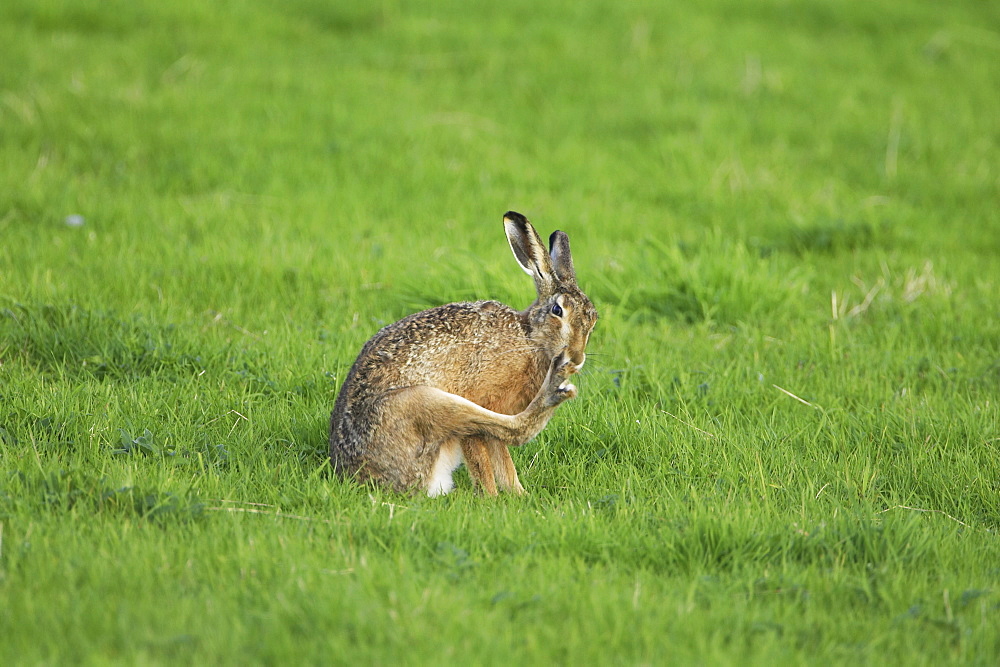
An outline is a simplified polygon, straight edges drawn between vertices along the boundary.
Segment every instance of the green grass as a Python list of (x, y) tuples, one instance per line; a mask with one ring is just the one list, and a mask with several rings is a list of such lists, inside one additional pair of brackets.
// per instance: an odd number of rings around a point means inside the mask
[[(6, 0), (0, 8), (0, 520), (0, 664), (438, 663), (993, 664), (1000, 653), (1000, 279), (995, 263), (1000, 249), (1000, 4), (913, 2), (502, 3), (166, 2)], [(506, 248), (499, 216), (510, 207), (528, 214), (544, 234), (559, 227), (571, 234), (580, 282), (602, 312), (578, 399), (562, 407), (541, 437), (513, 453), (528, 497), (479, 498), (464, 472), (447, 498), (408, 497), (340, 481), (325, 461), (327, 420), (340, 382), (361, 346), (379, 327), (417, 309), (460, 299), (497, 298), (523, 308), (533, 291)]]

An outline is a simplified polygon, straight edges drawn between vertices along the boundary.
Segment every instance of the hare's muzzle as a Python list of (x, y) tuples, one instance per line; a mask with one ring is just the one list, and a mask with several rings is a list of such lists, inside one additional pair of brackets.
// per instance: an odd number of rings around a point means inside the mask
[(570, 354), (568, 360), (569, 374), (574, 374), (579, 372), (583, 367), (586, 360), (586, 353), (581, 352), (576, 355)]
[(564, 370), (566, 375), (571, 375), (579, 372), (582, 368), (586, 359), (586, 354), (582, 352), (574, 353), (568, 349), (564, 349), (556, 358), (554, 362), (556, 366)]

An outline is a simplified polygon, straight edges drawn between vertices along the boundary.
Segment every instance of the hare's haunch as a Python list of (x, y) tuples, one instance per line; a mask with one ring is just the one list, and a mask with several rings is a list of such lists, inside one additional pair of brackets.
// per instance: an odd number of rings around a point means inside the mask
[(592, 303), (578, 288), (567, 235), (559, 231), (552, 233), (548, 252), (526, 217), (510, 211), (504, 217), (505, 232), (517, 262), (534, 279), (538, 298), (522, 313), (498, 302), (454, 303), (416, 313), (380, 330), (363, 348), (341, 388), (331, 418), (330, 455), (334, 469), (341, 475), (378, 481), (400, 491), (420, 489), (435, 497), (453, 489), (452, 472), (464, 461), (475, 484), (488, 494), (496, 495), (498, 488), (524, 493), (508, 449), (528, 442), (542, 430), (558, 405), (577, 394), (567, 379), (584, 365), (586, 345), (598, 315)]

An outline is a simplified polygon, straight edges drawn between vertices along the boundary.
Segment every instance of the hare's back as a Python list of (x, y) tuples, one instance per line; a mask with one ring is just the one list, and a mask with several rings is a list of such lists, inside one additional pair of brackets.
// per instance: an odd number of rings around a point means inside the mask
[(369, 341), (358, 360), (366, 377), (357, 379), (372, 387), (387, 389), (418, 385), (431, 386), (470, 398), (484, 383), (494, 386), (536, 365), (535, 356), (529, 341), (527, 325), (520, 313), (497, 301), (481, 301), (470, 303), (452, 303), (416, 313), (384, 328)]

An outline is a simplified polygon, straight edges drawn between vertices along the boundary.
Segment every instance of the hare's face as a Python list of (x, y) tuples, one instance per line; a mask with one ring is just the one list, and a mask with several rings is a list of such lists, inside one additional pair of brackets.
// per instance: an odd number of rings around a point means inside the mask
[(592, 330), (597, 319), (597, 312), (592, 303), (578, 287), (568, 237), (563, 231), (555, 231), (550, 235), (548, 251), (534, 228), (523, 215), (510, 210), (504, 217), (505, 232), (516, 260), (523, 270), (534, 279), (538, 298), (528, 311), (533, 344), (550, 358), (565, 351), (576, 372), (582, 367), (586, 357), (585, 350)]
[(577, 287), (564, 287), (548, 298), (539, 300), (534, 320), (540, 335), (537, 337), (550, 357), (564, 350), (577, 372), (583, 367), (586, 359), (585, 351), (591, 334), (598, 317), (597, 311), (591, 302)]

